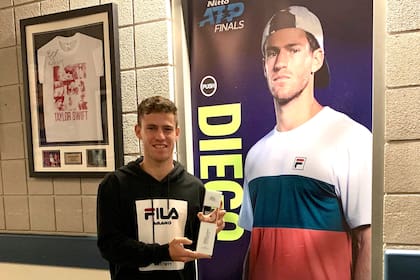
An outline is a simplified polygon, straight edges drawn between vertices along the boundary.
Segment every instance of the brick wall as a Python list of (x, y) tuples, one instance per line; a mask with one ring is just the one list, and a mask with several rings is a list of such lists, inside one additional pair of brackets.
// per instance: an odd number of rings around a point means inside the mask
[(385, 69), (385, 123), (384, 172), (383, 239), (385, 249), (394, 248), (403, 248), (420, 249), (420, 115), (420, 2), (409, 0), (387, 0), (386, 17), (385, 59), (384, 63)]

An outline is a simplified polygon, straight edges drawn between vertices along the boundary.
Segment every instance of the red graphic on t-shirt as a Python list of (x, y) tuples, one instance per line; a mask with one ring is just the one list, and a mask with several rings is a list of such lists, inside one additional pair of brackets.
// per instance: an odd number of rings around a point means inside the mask
[(53, 97), (56, 108), (60, 111), (88, 110), (88, 103), (86, 100), (86, 89), (85, 82), (87, 77), (86, 74), (86, 63), (79, 63), (65, 66), (54, 66), (53, 69), (54, 89), (54, 93)]

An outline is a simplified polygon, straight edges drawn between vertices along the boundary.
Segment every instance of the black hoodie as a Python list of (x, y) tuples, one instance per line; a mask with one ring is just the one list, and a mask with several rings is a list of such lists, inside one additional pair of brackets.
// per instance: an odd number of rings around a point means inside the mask
[[(172, 231), (171, 227), (178, 225), (186, 237), (194, 241), (191, 249), (195, 249), (195, 244), (198, 235), (199, 223), (197, 213), (202, 210), (202, 206), (205, 190), (201, 181), (186, 171), (180, 163), (174, 161), (174, 168), (164, 179), (158, 181), (139, 167), (142, 157), (132, 162), (107, 175), (99, 185), (97, 200), (97, 217), (98, 247), (103, 257), (109, 262), (112, 280), (151, 279), (195, 279), (195, 267), (194, 262), (187, 262), (182, 270), (160, 270), (159, 265), (166, 264), (171, 265), (168, 247), (168, 243), (171, 239), (161, 244), (154, 240)], [(155, 266), (151, 271), (139, 271), (149, 265)], [(149, 240), (144, 243), (138, 240)]]

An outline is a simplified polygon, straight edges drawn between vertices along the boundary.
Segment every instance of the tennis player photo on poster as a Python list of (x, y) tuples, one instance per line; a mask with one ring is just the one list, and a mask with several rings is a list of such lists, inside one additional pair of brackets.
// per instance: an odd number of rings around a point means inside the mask
[(223, 1), (188, 1), (188, 35), (191, 69), (191, 90), (194, 172), (205, 183), (205, 187), (223, 192), (226, 228), (218, 234), (212, 261), (199, 260), (199, 279), (314, 279), (370, 279), (370, 257), (372, 133), (372, 2), (359, 0), (343, 2), (329, 0), (315, 1), (291, 1), (227, 0)]
[[(122, 164), (121, 108), (118, 59), (118, 25), (116, 21), (116, 7), (114, 3), (96, 6), (21, 20), (22, 40), (22, 56), (27, 114), (26, 116), (30, 172), (31, 176), (78, 176), (82, 174), (89, 176), (102, 176)], [(92, 150), (104, 151), (100, 164), (92, 164)], [(60, 160), (59, 164), (54, 162), (47, 164), (50, 155)]]

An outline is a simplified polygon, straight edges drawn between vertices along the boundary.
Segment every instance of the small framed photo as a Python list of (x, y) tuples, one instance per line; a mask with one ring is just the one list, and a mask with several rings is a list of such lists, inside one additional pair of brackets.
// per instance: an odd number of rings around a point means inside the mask
[(43, 167), (48, 168), (57, 168), (61, 167), (60, 151), (58, 150), (44, 150), (43, 153)]
[(22, 60), (25, 94), (26, 118), (29, 158), (29, 172), (32, 177), (50, 176), (59, 177), (77, 177), (81, 176), (98, 177), (119, 167), (123, 162), (121, 119), (121, 107), (118, 40), (117, 7), (115, 3), (102, 5), (21, 20)]
[(104, 149), (88, 149), (87, 152), (87, 166), (90, 167), (101, 167), (106, 166), (106, 150)]

